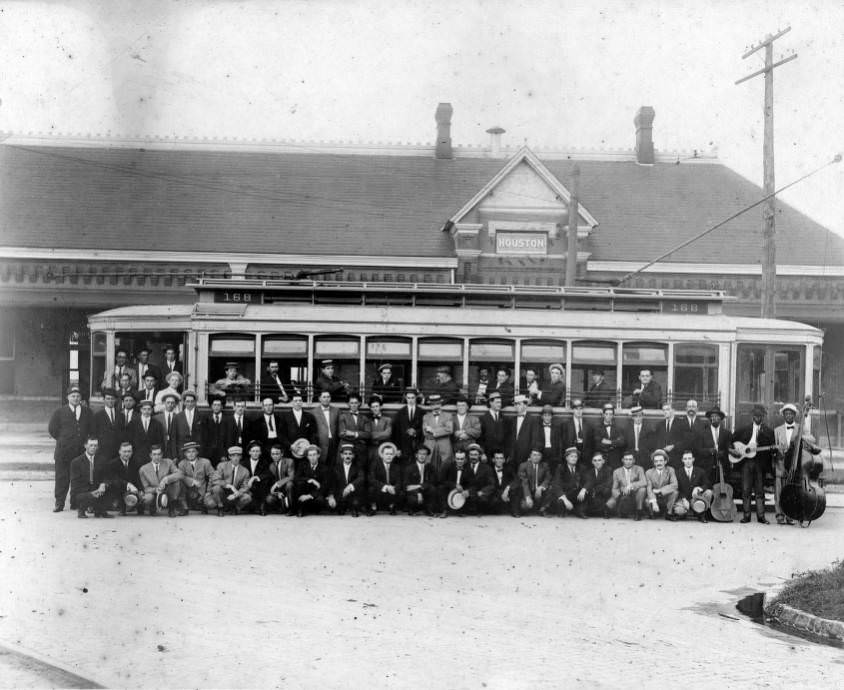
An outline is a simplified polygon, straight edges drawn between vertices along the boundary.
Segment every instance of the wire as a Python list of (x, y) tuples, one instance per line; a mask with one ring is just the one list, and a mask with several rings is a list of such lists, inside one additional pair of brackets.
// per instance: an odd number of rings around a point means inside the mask
[(836, 154), (833, 159), (786, 185), (763, 197), (757, 201), (743, 208), (715, 225), (685, 241), (635, 270), (621, 277), (616, 284), (620, 285), (641, 272), (653, 265), (726, 224), (739, 216), (772, 198), (781, 192), (795, 185), (829, 166), (842, 161), (842, 154)]

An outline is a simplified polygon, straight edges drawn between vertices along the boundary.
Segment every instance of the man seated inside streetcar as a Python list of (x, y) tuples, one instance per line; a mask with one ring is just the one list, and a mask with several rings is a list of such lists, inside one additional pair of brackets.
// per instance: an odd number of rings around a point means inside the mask
[(225, 376), (217, 381), (209, 387), (209, 394), (227, 396), (248, 395), (249, 389), (251, 385), (251, 381), (239, 373), (239, 364), (233, 360), (225, 363)]

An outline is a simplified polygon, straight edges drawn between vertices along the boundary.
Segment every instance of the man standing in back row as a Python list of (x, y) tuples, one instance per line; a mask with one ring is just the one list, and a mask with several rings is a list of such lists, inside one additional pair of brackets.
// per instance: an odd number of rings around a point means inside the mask
[[(65, 502), (70, 486), (70, 465), (72, 460), (83, 452), (85, 439), (93, 429), (93, 416), (90, 410), (82, 405), (81, 393), (79, 387), (72, 387), (67, 393), (67, 404), (54, 412), (48, 425), (48, 431), (51, 437), (56, 440), (54, 455), (55, 465), (55, 503), (53, 512), (61, 512), (64, 508)], [(76, 505), (71, 495), (71, 509)]]

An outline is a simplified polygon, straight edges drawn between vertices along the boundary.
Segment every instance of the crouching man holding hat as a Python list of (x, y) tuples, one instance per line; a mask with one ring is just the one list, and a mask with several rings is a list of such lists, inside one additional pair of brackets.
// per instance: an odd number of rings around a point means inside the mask
[(238, 515), (252, 500), (248, 485), (249, 473), (241, 464), (243, 449), (236, 445), (228, 448), (228, 460), (220, 463), (216, 469), (211, 491), (217, 511), (217, 515), (223, 517), (227, 511)]
[(168, 509), (168, 517), (176, 517), (175, 505), (180, 492), (182, 475), (173, 461), (168, 458), (164, 458), (161, 445), (155, 444), (150, 447), (150, 461), (139, 469), (139, 476), (143, 491), (142, 501), (144, 508), (150, 516), (156, 515), (159, 509)]
[(139, 466), (133, 455), (133, 446), (129, 441), (125, 441), (120, 444), (118, 451), (118, 457), (112, 460), (107, 467), (107, 474), (109, 482), (110, 500), (110, 506), (119, 511), (121, 515), (125, 515), (129, 509), (136, 509), (139, 515), (143, 514), (143, 505), (139, 501), (141, 483), (139, 475)]
[(633, 453), (628, 451), (622, 455), (622, 466), (613, 471), (611, 496), (606, 504), (608, 511), (618, 510), (619, 517), (632, 514), (633, 519), (637, 521), (641, 520), (641, 514), (647, 489), (647, 481), (643, 468), (635, 464), (635, 458)]
[(199, 444), (193, 441), (188, 441), (182, 445), (183, 458), (179, 463), (178, 468), (182, 474), (182, 487), (179, 498), (180, 514), (188, 515), (188, 509), (198, 510), (205, 514), (216, 508), (216, 502), (211, 493), (211, 486), (215, 472), (209, 459), (199, 457)]
[(351, 443), (341, 443), (340, 448), (340, 463), (334, 467), (330, 491), (327, 499), (329, 508), (333, 510), (339, 515), (343, 515), (347, 510), (351, 510), (353, 517), (358, 517), (361, 501), (365, 500), (365, 477), (362, 470), (355, 461), (355, 445)]
[(374, 515), (378, 509), (388, 509), (391, 515), (395, 515), (403, 496), (402, 490), (401, 473), (398, 463), (394, 462), (397, 452), (397, 446), (391, 442), (384, 442), (379, 446), (378, 453), (379, 459), (372, 463), (369, 472), (369, 508), (367, 512), (368, 517)]
[(707, 472), (703, 469), (695, 466), (695, 458), (691, 450), (685, 450), (682, 456), (683, 467), (677, 471), (678, 499), (674, 507), (674, 511), (677, 516), (685, 519), (688, 515), (694, 514), (700, 522), (708, 522), (706, 514), (712, 501), (713, 493)]
[(318, 513), (328, 505), (326, 497), (329, 491), (330, 474), (325, 466), (320, 460), (321, 451), (319, 446), (311, 444), (306, 448), (306, 462), (301, 462), (297, 468), (294, 483), (294, 501), (297, 517), (303, 517), (306, 512)]
[(270, 463), (269, 470), (274, 480), (266, 499), (267, 510), (282, 512), (292, 516), (292, 497), (295, 475), (296, 463), (302, 460), (310, 443), (306, 438), (298, 438), (291, 446), (291, 457), (284, 456), (281, 444), (273, 444), (270, 449)]
[(647, 508), (650, 519), (654, 519), (661, 512), (667, 520), (675, 521), (674, 507), (678, 493), (678, 486), (676, 474), (673, 468), (667, 465), (669, 457), (667, 452), (661, 449), (657, 449), (651, 455), (652, 467), (645, 472), (648, 504)]
[(565, 462), (558, 466), (550, 488), (540, 509), (540, 514), (547, 516), (554, 513), (564, 516), (571, 512), (579, 518), (588, 518), (585, 511), (587, 495), (586, 481), (587, 477), (580, 473), (578, 467), (579, 453), (576, 447), (568, 447), (565, 452), (564, 458)]

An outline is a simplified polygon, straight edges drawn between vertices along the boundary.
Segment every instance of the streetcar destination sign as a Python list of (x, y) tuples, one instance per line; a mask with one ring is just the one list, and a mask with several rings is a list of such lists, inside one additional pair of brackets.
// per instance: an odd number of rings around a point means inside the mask
[(502, 232), (500, 231), (496, 233), (496, 253), (509, 254), (538, 255), (543, 255), (547, 254), (547, 234), (543, 232)]

